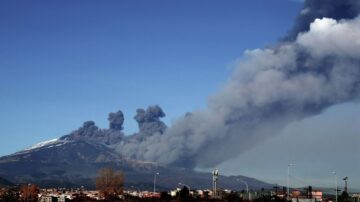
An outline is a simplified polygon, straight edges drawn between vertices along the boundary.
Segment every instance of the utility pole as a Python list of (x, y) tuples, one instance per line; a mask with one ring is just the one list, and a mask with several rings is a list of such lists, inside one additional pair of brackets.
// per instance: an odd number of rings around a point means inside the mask
[(347, 193), (348, 193), (348, 180), (347, 182), (348, 178), (349, 177), (346, 177), (342, 179), (346, 182), (345, 183), (344, 192)]
[(288, 164), (287, 177), (287, 201), (291, 200), (290, 199), (290, 168), (291, 166), (295, 166), (295, 164), (290, 164), (292, 163)]
[(158, 173), (154, 173), (154, 180), (153, 191), (155, 194), (156, 190), (156, 176), (160, 174), (157, 172)]
[(216, 196), (217, 196), (217, 184), (219, 173), (218, 169), (214, 169), (212, 175), (213, 173), (213, 195)]
[(333, 171), (335, 183), (335, 200), (336, 198), (335, 202), (338, 202), (338, 182), (337, 175), (335, 171)]

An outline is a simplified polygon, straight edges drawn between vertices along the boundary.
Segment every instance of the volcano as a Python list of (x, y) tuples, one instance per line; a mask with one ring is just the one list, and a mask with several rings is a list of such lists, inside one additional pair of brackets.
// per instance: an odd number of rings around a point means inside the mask
[[(109, 167), (118, 170), (122, 170), (125, 175), (125, 187), (135, 186), (145, 190), (152, 190), (154, 173), (159, 172), (157, 183), (158, 190), (167, 190), (175, 187), (181, 182), (188, 184), (195, 188), (202, 189), (211, 188), (212, 178), (211, 173), (197, 171), (193, 169), (160, 165), (155, 162), (149, 162), (132, 159), (119, 154), (113, 146), (116, 143), (125, 138), (120, 131), (110, 131), (98, 133), (94, 136), (94, 123), (85, 122), (83, 126), (77, 130), (60, 138), (47, 141), (36, 144), (27, 149), (6, 156), (0, 157), (0, 177), (3, 177), (16, 184), (27, 183), (34, 183), (44, 188), (57, 187), (63, 187), (72, 188), (84, 186), (86, 188), (91, 189), (95, 188), (95, 179), (100, 168)], [(242, 176), (220, 176), (220, 187), (237, 190), (246, 188), (236, 180), (240, 179), (246, 181), (251, 189), (256, 189), (272, 187), (272, 185), (255, 179)], [(93, 133), (89, 133), (92, 129)]]

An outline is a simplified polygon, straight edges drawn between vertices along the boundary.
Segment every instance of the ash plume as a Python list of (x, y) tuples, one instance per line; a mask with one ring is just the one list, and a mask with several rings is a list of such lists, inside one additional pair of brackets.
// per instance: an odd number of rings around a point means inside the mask
[(78, 140), (104, 144), (110, 146), (116, 145), (117, 144), (124, 140), (124, 133), (122, 133), (124, 118), (122, 111), (120, 110), (114, 113), (110, 113), (108, 118), (109, 122), (109, 129), (100, 129), (96, 126), (94, 121), (87, 121), (83, 123), (83, 126), (67, 135), (60, 138), (60, 140), (68, 140), (66, 141)]
[(139, 151), (139, 145), (143, 144), (153, 137), (153, 136), (157, 138), (161, 136), (166, 132), (167, 128), (166, 124), (160, 119), (166, 116), (164, 112), (163, 112), (162, 108), (157, 105), (153, 106), (149, 106), (146, 110), (141, 108), (137, 109), (136, 114), (133, 118), (137, 121), (139, 128), (139, 132), (125, 138), (125, 139), (115, 146), (115, 150), (121, 154), (130, 158), (140, 159), (143, 160), (147, 160), (138, 155)]
[(156, 133), (160, 133), (160, 134), (164, 133), (167, 127), (164, 122), (163, 122), (159, 119), (165, 117), (165, 114), (161, 108), (157, 105), (154, 106), (150, 106), (145, 110), (141, 108), (136, 111), (137, 115), (133, 118), (137, 121), (139, 128), (139, 133), (148, 134), (150, 135)]
[[(359, 100), (360, 90), (360, 18), (356, 17), (359, 13), (359, 0), (309, 0), (304, 2), (304, 8), (297, 20), (294, 27), (286, 37), (287, 39), (280, 42), (273, 48), (250, 50), (246, 51), (243, 57), (235, 69), (231, 77), (221, 90), (210, 97), (207, 109), (192, 112), (188, 115), (180, 118), (163, 134), (155, 133), (140, 141), (123, 144), (118, 149), (122, 154), (139, 159), (150, 160), (166, 164), (190, 167), (212, 167), (249, 149), (261, 141), (278, 133), (288, 124), (320, 113), (329, 107), (341, 103)], [(143, 125), (148, 110), (139, 110), (136, 119), (139, 123), (140, 131), (152, 130), (152, 126)]]
[(100, 129), (96, 126), (94, 121), (85, 121), (83, 124), (83, 126), (76, 130), (72, 132), (68, 135), (61, 137), (61, 139), (66, 140), (78, 140), (95, 137), (96, 136), (98, 136)]
[(109, 118), (108, 116), (109, 124), (109, 128), (113, 130), (116, 130), (121, 131), (123, 129), (124, 117), (123, 112), (119, 110), (118, 112), (114, 113), (109, 113)]

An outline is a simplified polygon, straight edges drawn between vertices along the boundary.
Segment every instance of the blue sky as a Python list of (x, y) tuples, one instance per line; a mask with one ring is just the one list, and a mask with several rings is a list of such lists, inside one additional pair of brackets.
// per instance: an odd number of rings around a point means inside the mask
[[(168, 125), (179, 116), (189, 111), (205, 107), (208, 96), (217, 91), (226, 81), (232, 69), (233, 65), (246, 49), (260, 48), (273, 44), (290, 29), (296, 16), (302, 7), (301, 1), (291, 0), (183, 0), (146, 1), (131, 0), (113, 1), (14, 1), (0, 1), (0, 155), (5, 155), (27, 147), (37, 142), (62, 136), (81, 126), (84, 121), (93, 120), (102, 128), (108, 127), (107, 114), (120, 109), (125, 113), (125, 133), (130, 134), (138, 130), (133, 117), (137, 108), (144, 108), (150, 105), (159, 104), (167, 114), (165, 121)], [(312, 183), (323, 186), (330, 186), (332, 177), (330, 171), (337, 170), (340, 175), (349, 175), (351, 179), (358, 176), (357, 172), (360, 167), (357, 155), (360, 151), (354, 142), (360, 142), (357, 126), (360, 116), (360, 106), (353, 104), (344, 104), (331, 108), (321, 115), (292, 124), (281, 134), (259, 145), (251, 151), (241, 154), (238, 158), (220, 165), (221, 172), (227, 174), (241, 174), (280, 184), (285, 184), (287, 163), (292, 162), (297, 164), (294, 176), (301, 177), (303, 181), (295, 184), (302, 187), (305, 183)], [(350, 185), (360, 187), (360, 181), (350, 181)], [(332, 161), (341, 162), (343, 165), (333, 165)], [(319, 145), (328, 150), (318, 150)]]
[(0, 155), (11, 153), (37, 142), (66, 134), (80, 126), (85, 120), (93, 120), (101, 127), (108, 127), (107, 113), (121, 109), (125, 114), (125, 132), (129, 134), (137, 131), (137, 125), (133, 118), (137, 108), (157, 104), (163, 108), (167, 115), (165, 120), (168, 124), (181, 114), (205, 106), (208, 95), (216, 91), (226, 80), (231, 71), (232, 65), (245, 49), (257, 48), (274, 43), (289, 30), (296, 15), (301, 8), (301, 3), (295, 1), (283, 0), (270, 1), (266, 0), (222, 1), (217, 0), (149, 1), (122, 1), (46, 1), (1, 1), (0, 6), (0, 97), (0, 120), (1, 124), (0, 139), (1, 143)]

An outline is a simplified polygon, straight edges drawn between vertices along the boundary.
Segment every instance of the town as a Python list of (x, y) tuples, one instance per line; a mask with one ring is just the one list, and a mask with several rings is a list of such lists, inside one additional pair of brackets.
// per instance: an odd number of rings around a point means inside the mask
[[(156, 190), (156, 176), (160, 173), (154, 173), (154, 179), (153, 190), (142, 190), (136, 186), (125, 187), (124, 174), (120, 171), (116, 171), (111, 168), (104, 168), (99, 171), (99, 174), (96, 178), (96, 190), (88, 190), (83, 187), (75, 188), (43, 188), (39, 187), (35, 184), (24, 184), (9, 186), (2, 186), (0, 189), (0, 202), (20, 201), (29, 202), (55, 202), (78, 201), (136, 201), (191, 201), (202, 201), (227, 202), (244, 201), (263, 202), (270, 201), (315, 202), (360, 202), (360, 193), (352, 193), (348, 192), (348, 177), (343, 178), (344, 187), (315, 189), (311, 186), (301, 188), (283, 187), (277, 185), (269, 189), (262, 188), (258, 190), (249, 189), (246, 181), (238, 181), (246, 185), (246, 189), (242, 190), (236, 190), (224, 189), (219, 186), (219, 171), (215, 169), (212, 174), (212, 181), (213, 187), (208, 189), (199, 189), (193, 188), (186, 184), (180, 182), (170, 190)], [(339, 184), (336, 180), (336, 186)]]

